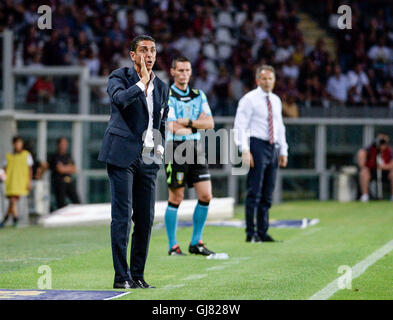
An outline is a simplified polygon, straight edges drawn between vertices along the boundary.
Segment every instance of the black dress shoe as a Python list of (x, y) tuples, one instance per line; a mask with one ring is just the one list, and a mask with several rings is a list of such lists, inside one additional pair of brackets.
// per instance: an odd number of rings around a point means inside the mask
[(264, 237), (260, 240), (263, 242), (277, 242), (277, 241), (273, 239), (270, 235), (266, 234), (265, 237)]
[(135, 282), (131, 280), (132, 281), (127, 281), (115, 282), (113, 286), (114, 289), (130, 289), (139, 288), (139, 287)]
[(251, 236), (247, 235), (246, 238), (246, 242), (252, 242), (253, 238), (253, 236)]
[(261, 237), (259, 235), (255, 235), (254, 238), (253, 242), (262, 242), (263, 241)]
[(136, 279), (138, 280), (134, 280), (134, 282), (138, 289), (139, 288), (145, 289), (150, 288), (155, 288), (155, 287), (150, 285), (147, 283), (146, 283), (144, 279)]
[(262, 240), (259, 235), (255, 234), (255, 235), (251, 237), (249, 236), (246, 237), (246, 242), (256, 243), (257, 242), (262, 242)]

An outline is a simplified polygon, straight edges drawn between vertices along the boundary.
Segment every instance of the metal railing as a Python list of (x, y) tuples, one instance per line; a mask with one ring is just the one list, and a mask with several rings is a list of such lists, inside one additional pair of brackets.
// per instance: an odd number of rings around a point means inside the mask
[[(295, 164), (292, 168), (279, 170), (277, 185), (274, 197), (276, 202), (282, 201), (283, 179), (294, 179), (298, 177), (315, 177), (318, 181), (317, 193), (320, 200), (326, 200), (332, 197), (329, 191), (330, 180), (338, 171), (327, 167), (327, 130), (340, 126), (346, 128), (361, 127), (363, 136), (357, 137), (360, 142), (357, 147), (359, 148), (372, 142), (375, 134), (375, 127), (393, 127), (393, 119), (329, 119), (301, 118), (299, 119), (284, 119), (288, 131), (293, 127), (296, 131), (309, 128), (310, 133), (309, 137), (297, 143), (292, 141), (292, 137), (288, 135), (289, 151), (289, 157), (296, 153), (301, 159), (307, 151), (312, 155), (314, 165), (301, 169)], [(106, 178), (106, 171), (104, 165), (99, 169), (83, 166), (83, 155), (88, 144), (98, 145), (97, 152), (101, 141), (105, 125), (109, 121), (109, 116), (104, 115), (32, 114), (19, 112), (3, 111), (0, 114), (0, 122), (4, 119), (9, 122), (15, 121), (17, 127), (18, 122), (28, 121), (37, 123), (35, 136), (37, 148), (37, 158), (41, 160), (47, 160), (48, 130), (48, 124), (52, 122), (66, 122), (71, 123), (71, 137), (72, 147), (71, 154), (79, 170), (77, 177), (78, 187), (84, 200), (88, 199), (87, 194), (89, 193), (87, 180), (92, 177)], [(227, 189), (224, 194), (239, 200), (239, 182), (245, 177), (232, 175), (232, 166), (230, 163), (215, 167), (211, 170), (212, 178), (220, 178), (225, 180)], [(232, 129), (234, 118), (230, 117), (215, 117), (215, 124), (227, 130)], [(86, 130), (83, 130), (83, 126), (88, 124), (91, 128), (103, 123), (103, 129), (96, 136), (90, 137), (86, 136)], [(157, 189), (157, 196), (162, 199), (166, 193), (166, 190)], [(161, 178), (165, 178), (165, 173), (161, 169), (160, 174)], [(307, 146), (314, 146), (308, 150)]]

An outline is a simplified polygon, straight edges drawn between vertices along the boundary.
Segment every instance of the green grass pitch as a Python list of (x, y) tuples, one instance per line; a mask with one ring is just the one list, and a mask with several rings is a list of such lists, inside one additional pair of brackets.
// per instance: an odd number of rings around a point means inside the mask
[[(305, 229), (270, 229), (270, 235), (284, 241), (280, 243), (246, 243), (244, 229), (228, 227), (205, 227), (204, 240), (213, 251), (229, 253), (230, 260), (209, 260), (200, 256), (171, 257), (167, 255), (167, 243), (165, 230), (153, 230), (145, 275), (146, 280), (158, 288), (150, 290), (135, 290), (120, 299), (257, 299), (307, 299), (339, 276), (338, 269), (341, 265), (353, 266), (393, 239), (393, 207), (391, 202), (349, 203), (323, 202), (291, 202), (272, 207), (271, 219), (288, 219), (319, 218), (321, 223)], [(49, 265), (52, 270), (52, 289), (112, 290), (113, 279), (109, 227), (105, 226), (54, 228), (30, 227), (15, 229), (9, 227), (0, 230), (0, 289), (37, 289), (37, 281), (41, 275), (37, 272), (40, 265)], [(359, 277), (353, 280), (351, 289), (338, 290), (330, 299), (393, 299), (393, 251), (371, 266)], [(178, 239), (183, 251), (187, 251), (192, 232), (191, 228), (178, 228)], [(236, 210), (236, 219), (243, 219), (244, 207), (238, 206)]]

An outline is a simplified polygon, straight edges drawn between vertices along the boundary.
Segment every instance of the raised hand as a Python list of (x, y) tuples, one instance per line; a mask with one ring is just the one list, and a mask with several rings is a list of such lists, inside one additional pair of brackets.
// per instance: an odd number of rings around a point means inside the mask
[(144, 57), (142, 54), (141, 59), (141, 81), (146, 87), (150, 80), (150, 76), (145, 63)]

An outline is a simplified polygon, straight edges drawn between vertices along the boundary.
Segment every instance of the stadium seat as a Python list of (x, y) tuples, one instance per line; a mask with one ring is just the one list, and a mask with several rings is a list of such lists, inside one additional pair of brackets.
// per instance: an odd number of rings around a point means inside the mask
[(217, 26), (220, 27), (225, 27), (232, 28), (234, 25), (234, 21), (232, 16), (230, 12), (226, 11), (221, 11), (223, 12), (219, 12), (217, 16)]
[(226, 60), (231, 56), (232, 52), (232, 47), (229, 45), (221, 45), (219, 46), (218, 47), (218, 56), (220, 60)]
[(216, 40), (218, 44), (222, 43), (229, 44), (234, 44), (234, 40), (228, 28), (221, 27), (217, 29), (215, 34)]
[(203, 45), (203, 47), (202, 51), (205, 56), (209, 59), (216, 59), (217, 57), (217, 53), (215, 45), (212, 43), (207, 43)]
[(236, 26), (238, 27), (242, 25), (243, 23), (247, 18), (247, 13), (243, 11), (239, 12), (238, 11), (235, 15), (235, 17), (234, 21)]

